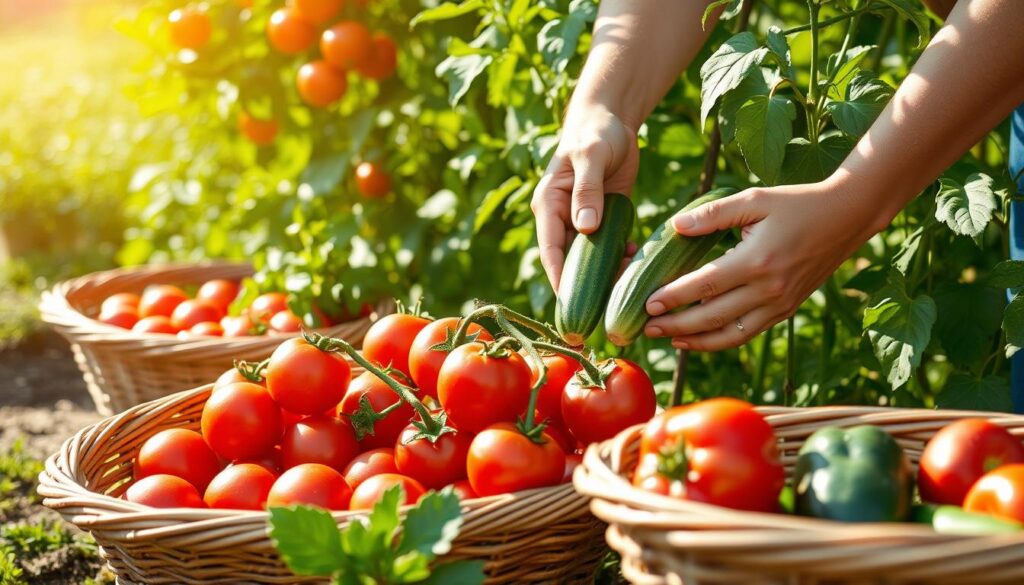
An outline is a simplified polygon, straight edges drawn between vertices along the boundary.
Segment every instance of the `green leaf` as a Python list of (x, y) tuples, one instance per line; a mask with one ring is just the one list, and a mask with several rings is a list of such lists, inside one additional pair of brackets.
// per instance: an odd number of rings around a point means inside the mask
[(678, 160), (682, 158), (702, 155), (707, 148), (701, 136), (692, 124), (673, 124), (666, 127), (658, 134), (654, 143), (658, 154), (666, 158)]
[(399, 553), (417, 551), (430, 557), (444, 555), (450, 551), (452, 543), (459, 533), (462, 521), (460, 501), (451, 489), (446, 489), (440, 492), (431, 492), (421, 498), (416, 506), (407, 512), (401, 542), (399, 546)]
[(729, 5), (720, 16), (720, 20), (727, 20), (736, 16), (739, 12), (742, 6), (743, 0), (715, 0), (706, 7), (701, 20), (702, 28), (706, 28), (707, 20), (714, 11), (722, 5)]
[(792, 122), (796, 116), (796, 110), (792, 101), (786, 97), (777, 95), (772, 97), (764, 96), (754, 96), (736, 114), (736, 141), (750, 170), (767, 185), (776, 185), (786, 152), (786, 147), (792, 136)]
[(1024, 287), (1024, 261), (1018, 260), (1006, 260), (997, 264), (984, 279), (985, 284), (992, 287), (1010, 289), (1014, 289)]
[(500, 56), (495, 64), (491, 69), (488, 78), (488, 103), (493, 106), (502, 106), (509, 103), (511, 84), (515, 74), (518, 63), (518, 54), (511, 52), (505, 52)]
[(391, 573), (394, 578), (393, 583), (420, 583), (429, 578), (432, 573), (429, 566), (430, 560), (428, 556), (416, 551), (411, 551), (395, 559)]
[(439, 21), (455, 18), (486, 7), (486, 0), (466, 0), (458, 4), (451, 2), (445, 2), (435, 7), (422, 11), (413, 17), (409, 24), (410, 28), (414, 27), (422, 22)]
[(345, 558), (342, 550), (339, 530), (334, 519), (327, 511), (305, 506), (284, 508), (276, 507), (269, 509), (270, 536), (280, 556), (292, 571), (299, 575), (328, 576), (345, 568)]
[(933, 294), (937, 309), (937, 318), (934, 333), (945, 351), (947, 357), (952, 363), (963, 366), (977, 363), (987, 357), (1001, 324), (1005, 302), (1005, 292), (974, 283), (943, 282), (937, 286)]
[(310, 185), (315, 194), (320, 195), (332, 192), (337, 186), (345, 175), (352, 157), (346, 152), (339, 152), (325, 155), (311, 160), (302, 174), (301, 181)]
[(918, 42), (917, 47), (921, 48), (930, 36), (930, 22), (926, 13), (922, 8), (920, 3), (913, 0), (878, 0), (879, 3), (886, 5), (893, 9), (898, 15), (902, 19), (911, 21), (917, 29), (918, 35)]
[(1007, 305), (1004, 311), (1003, 321), (1002, 326), (1005, 332), (1006, 338), (1006, 356), (1011, 357), (1024, 346), (1024, 297), (1017, 293)]
[(949, 377), (943, 389), (936, 398), (936, 403), (939, 408), (1004, 412), (1012, 412), (1013, 405), (1008, 381), (1004, 378), (996, 375), (989, 375), (982, 379), (963, 373), (955, 373)]
[(478, 585), (483, 583), (486, 576), (484, 572), (484, 561), (477, 560), (473, 561), (457, 561), (439, 564), (435, 566), (430, 577), (420, 582), (420, 585)]
[(513, 176), (508, 179), (498, 187), (490, 191), (484, 198), (476, 212), (476, 217), (474, 221), (474, 234), (479, 232), (480, 230), (512, 193), (522, 185), (522, 179), (517, 176)]
[(826, 66), (826, 73), (827, 77), (821, 84), (827, 83), (829, 78), (833, 80), (827, 87), (823, 87), (828, 99), (841, 100), (846, 94), (846, 88), (850, 82), (860, 71), (859, 65), (876, 46), (872, 45), (860, 45), (849, 49), (840, 63), (838, 54), (829, 55)]
[(912, 299), (907, 294), (902, 275), (894, 271), (890, 276), (888, 284), (872, 297), (871, 304), (864, 312), (863, 325), (888, 381), (894, 390), (904, 385), (921, 362), (921, 357), (931, 338), (931, 331), (936, 319), (936, 307), (933, 299), (924, 294)]
[(822, 139), (817, 143), (812, 143), (804, 138), (793, 139), (787, 146), (782, 172), (782, 184), (802, 184), (819, 182), (833, 173), (853, 148), (855, 142), (848, 137), (839, 135), (831, 135)]
[(837, 127), (847, 135), (858, 138), (864, 134), (885, 107), (893, 93), (892, 88), (869, 72), (861, 72), (852, 80), (846, 88), (845, 100), (839, 101), (833, 100), (826, 104), (826, 108), (831, 115)]
[(547, 23), (542, 27), (537, 36), (538, 46), (545, 61), (556, 73), (564, 72), (570, 60), (575, 53), (580, 36), (597, 15), (597, 5), (591, 0), (573, 0), (569, 6), (569, 13), (565, 18), (553, 20)]
[(474, 81), (487, 67), (494, 58), (489, 55), (472, 54), (463, 56), (450, 56), (439, 64), (435, 71), (437, 76), (447, 80), (449, 85), (449, 104), (454, 107), (468, 91)]
[(768, 52), (768, 48), (759, 46), (753, 32), (742, 32), (731, 37), (714, 52), (701, 67), (700, 74), (702, 82), (701, 89), (701, 123), (703, 124), (720, 97), (729, 91), (739, 86), (742, 81), (753, 72), (759, 69), (759, 65)]
[(980, 246), (980, 238), (989, 222), (996, 207), (996, 199), (992, 189), (992, 178), (980, 173), (974, 173), (967, 177), (966, 183), (962, 185), (953, 179), (945, 178), (940, 179), (940, 188), (938, 193), (935, 218), (947, 224), (954, 233), (972, 237)]
[(759, 69), (748, 76), (735, 88), (726, 93), (722, 98), (722, 102), (718, 112), (719, 126), (722, 137), (723, 143), (728, 144), (734, 141), (736, 130), (736, 115), (739, 109), (751, 99), (756, 96), (768, 96), (770, 89), (765, 80), (763, 72)]
[(782, 66), (784, 76), (792, 80), (797, 79), (792, 64), (791, 50), (787, 40), (780, 27), (772, 25), (769, 29), (767, 34), (766, 43), (769, 49), (779, 60)]
[(906, 275), (920, 245), (924, 231), (924, 226), (916, 228), (901, 244), (900, 247), (893, 256), (891, 265), (904, 275)]

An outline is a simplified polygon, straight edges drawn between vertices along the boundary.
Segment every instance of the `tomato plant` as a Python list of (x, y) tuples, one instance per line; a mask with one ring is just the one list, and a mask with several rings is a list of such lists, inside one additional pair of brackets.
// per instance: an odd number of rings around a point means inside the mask
[(339, 417), (356, 416), (362, 407), (364, 399), (373, 411), (379, 413), (392, 405), (399, 404), (390, 412), (373, 422), (373, 434), (366, 434), (360, 438), (359, 443), (365, 449), (392, 447), (402, 430), (408, 425), (414, 414), (413, 408), (400, 400), (386, 383), (378, 378), (374, 373), (367, 371), (352, 380), (344, 397), (338, 405), (337, 410)]

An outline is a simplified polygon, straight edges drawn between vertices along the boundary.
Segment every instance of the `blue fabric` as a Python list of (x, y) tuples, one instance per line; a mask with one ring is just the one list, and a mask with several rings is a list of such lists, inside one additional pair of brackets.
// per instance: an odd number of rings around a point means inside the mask
[[(1011, 176), (1017, 179), (1018, 193), (1024, 194), (1024, 128), (1024, 103), (1014, 113), (1011, 120), (1010, 153), (1010, 170)], [(1016, 260), (1024, 260), (1024, 202), (1013, 201), (1010, 205), (1010, 258)], [(1024, 351), (1020, 351), (1011, 358), (1011, 390), (1015, 413), (1024, 413)]]

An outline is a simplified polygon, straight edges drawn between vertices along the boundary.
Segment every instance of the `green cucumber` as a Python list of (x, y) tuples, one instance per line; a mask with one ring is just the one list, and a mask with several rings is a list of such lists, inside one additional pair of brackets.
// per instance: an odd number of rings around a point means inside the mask
[(634, 223), (635, 211), (632, 202), (627, 196), (616, 193), (607, 193), (604, 200), (604, 210), (599, 228), (590, 235), (578, 234), (571, 245), (566, 257), (558, 289), (555, 318), (556, 328), (568, 343), (574, 346), (582, 345), (600, 322), (616, 275), (624, 258), (627, 242)]
[(941, 505), (924, 504), (913, 507), (913, 521), (921, 523), (930, 524), (935, 531), (942, 534), (965, 536), (978, 536), (996, 534), (1017, 533), (1024, 529), (1024, 525), (1015, 521), (975, 512), (971, 512), (954, 505)]
[[(638, 251), (612, 290), (605, 316), (605, 326), (609, 341), (619, 346), (629, 345), (640, 335), (648, 318), (646, 303), (651, 294), (669, 282), (694, 269), (702, 259), (725, 235), (725, 231), (694, 237), (681, 236), (674, 230), (670, 219), (657, 228)], [(693, 209), (711, 201), (723, 198), (736, 192), (730, 188), (717, 188), (694, 200), (684, 207), (684, 211)]]

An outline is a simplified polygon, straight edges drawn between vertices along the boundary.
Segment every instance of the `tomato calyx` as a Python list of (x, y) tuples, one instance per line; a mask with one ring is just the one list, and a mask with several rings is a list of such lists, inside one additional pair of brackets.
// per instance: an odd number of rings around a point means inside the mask
[[(447, 416), (442, 409), (436, 416), (429, 417), (431, 423), (421, 420), (415, 420), (411, 421), (411, 425), (416, 428), (418, 432), (408, 437), (404, 444), (407, 444), (422, 439), (434, 444), (445, 434), (458, 432), (455, 428), (447, 425)], [(436, 424), (440, 426), (435, 429), (431, 428), (430, 424)]]
[(398, 298), (394, 299), (396, 307), (396, 313), (426, 319), (433, 322), (436, 319), (427, 312), (422, 309), (422, 298), (418, 299), (411, 307), (407, 305)]
[(477, 341), (480, 334), (480, 330), (471, 334), (467, 333), (462, 336), (460, 341), (459, 332), (463, 326), (460, 323), (460, 329), (455, 331), (451, 329), (446, 329), (445, 333), (446, 337), (445, 341), (436, 344), (430, 347), (430, 351), (435, 351), (449, 353), (457, 347), (463, 344)]
[(264, 381), (264, 372), (269, 362), (268, 358), (260, 362), (251, 362), (243, 360), (235, 360), (233, 363), (234, 367), (244, 378), (253, 383), (260, 384)]
[(367, 396), (364, 395), (359, 398), (359, 406), (355, 413), (342, 413), (348, 419), (355, 433), (357, 440), (361, 441), (367, 436), (375, 436), (375, 424), (402, 406), (404, 402), (399, 400), (380, 411), (375, 411)]
[(657, 473), (666, 478), (674, 481), (685, 482), (689, 469), (689, 460), (688, 447), (682, 442), (676, 442), (665, 446), (656, 453), (657, 459)]

